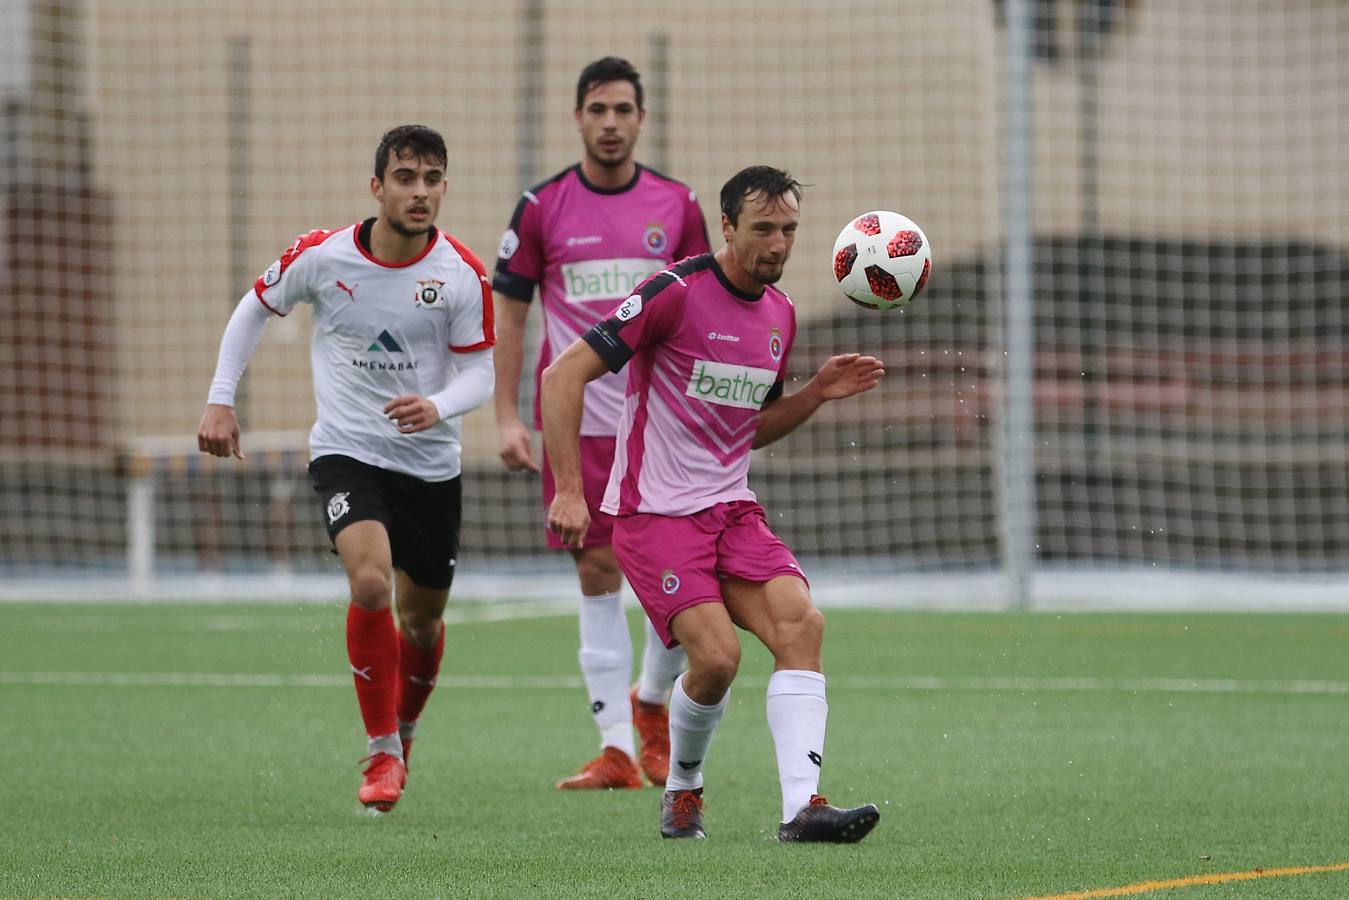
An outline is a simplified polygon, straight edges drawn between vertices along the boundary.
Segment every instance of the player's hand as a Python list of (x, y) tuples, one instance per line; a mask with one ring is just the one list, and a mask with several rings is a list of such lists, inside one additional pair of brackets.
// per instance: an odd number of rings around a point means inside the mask
[(411, 434), (426, 430), (440, 421), (439, 412), (433, 402), (417, 395), (401, 395), (392, 399), (384, 408), (383, 412), (392, 421), (396, 423), (400, 433)]
[(526, 470), (537, 473), (541, 470), (534, 459), (532, 449), (532, 434), (518, 419), (513, 422), (499, 424), (500, 448), (500, 457), (506, 468), (510, 471)]
[(851, 353), (832, 357), (823, 364), (814, 379), (823, 400), (836, 400), (867, 391), (875, 387), (885, 372), (883, 363), (877, 358)]
[(197, 436), (199, 450), (220, 457), (233, 457), (243, 460), (245, 456), (240, 447), (240, 431), (235, 412), (234, 407), (218, 404), (208, 404), (199, 424)]
[(590, 515), (583, 493), (559, 493), (555, 495), (548, 512), (548, 527), (557, 534), (566, 547), (580, 550), (590, 522)]

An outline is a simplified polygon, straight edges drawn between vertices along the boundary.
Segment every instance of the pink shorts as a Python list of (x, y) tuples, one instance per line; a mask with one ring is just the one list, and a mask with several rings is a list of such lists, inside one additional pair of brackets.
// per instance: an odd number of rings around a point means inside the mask
[(669, 624), (678, 612), (702, 603), (723, 602), (720, 581), (729, 575), (762, 583), (786, 574), (807, 580), (791, 550), (768, 528), (762, 507), (756, 502), (744, 500), (718, 504), (689, 516), (675, 517), (639, 513), (615, 518), (613, 544), (618, 563), (666, 647), (676, 646)]
[[(584, 494), (591, 518), (591, 522), (584, 538), (584, 547), (607, 546), (612, 543), (613, 517), (601, 511), (600, 506), (606, 491), (615, 454), (616, 437), (593, 437), (581, 436), (580, 441), (580, 453)], [(543, 457), (543, 488), (545, 527), (548, 548), (563, 549), (564, 545), (558, 535), (546, 527), (546, 517), (556, 492), (555, 483), (545, 450)]]

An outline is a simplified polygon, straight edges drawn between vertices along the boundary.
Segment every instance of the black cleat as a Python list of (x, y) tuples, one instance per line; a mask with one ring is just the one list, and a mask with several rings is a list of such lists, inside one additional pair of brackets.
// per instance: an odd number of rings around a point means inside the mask
[(879, 811), (875, 805), (869, 804), (850, 809), (841, 809), (829, 805), (823, 796), (813, 795), (808, 805), (799, 812), (791, 822), (781, 824), (779, 830), (779, 842), (855, 843), (863, 839), (875, 826), (879, 819)]
[(702, 826), (702, 788), (691, 790), (668, 790), (663, 793), (661, 804), (661, 833), (664, 838), (705, 838), (706, 834)]

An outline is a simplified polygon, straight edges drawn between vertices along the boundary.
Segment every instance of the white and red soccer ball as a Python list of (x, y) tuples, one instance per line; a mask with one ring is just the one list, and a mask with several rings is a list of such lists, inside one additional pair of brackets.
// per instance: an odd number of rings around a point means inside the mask
[(926, 236), (918, 225), (904, 215), (887, 211), (873, 211), (857, 217), (844, 227), (834, 245), (833, 270), (842, 292), (853, 302), (864, 307), (885, 310), (906, 306), (925, 285), (931, 272), (931, 249)]

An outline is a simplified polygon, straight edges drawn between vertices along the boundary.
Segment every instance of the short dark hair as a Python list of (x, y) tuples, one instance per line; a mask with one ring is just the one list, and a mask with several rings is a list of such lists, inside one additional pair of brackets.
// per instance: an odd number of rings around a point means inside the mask
[(398, 126), (390, 129), (383, 135), (375, 153), (374, 168), (375, 177), (382, 183), (391, 153), (396, 158), (401, 159), (410, 152), (420, 159), (424, 159), (439, 163), (443, 167), (447, 166), (448, 159), (446, 146), (442, 137), (438, 132), (428, 126), (412, 124)]
[(799, 203), (803, 192), (803, 185), (795, 180), (788, 172), (768, 166), (759, 165), (747, 167), (736, 174), (722, 186), (720, 197), (720, 209), (732, 226), (736, 224), (745, 199), (751, 195), (760, 192), (770, 199), (779, 198), (790, 192)]
[(587, 65), (582, 71), (578, 79), (576, 90), (576, 109), (581, 109), (587, 92), (602, 84), (618, 81), (628, 81), (634, 87), (637, 109), (644, 109), (644, 94), (640, 74), (628, 60), (614, 56), (606, 56)]

